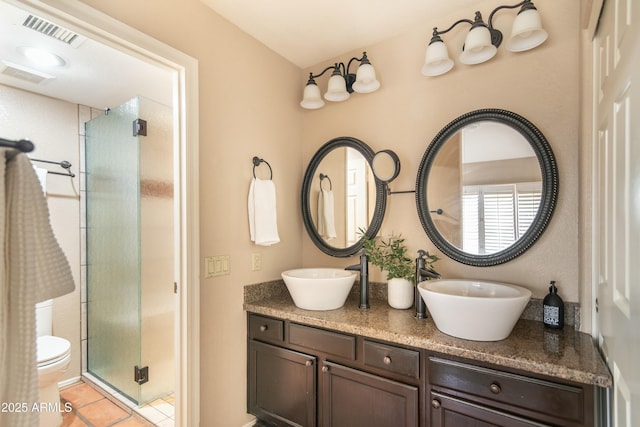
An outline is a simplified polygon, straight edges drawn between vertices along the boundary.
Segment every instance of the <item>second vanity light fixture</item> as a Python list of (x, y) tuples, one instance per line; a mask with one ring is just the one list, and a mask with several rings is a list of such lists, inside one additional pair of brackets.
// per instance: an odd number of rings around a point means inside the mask
[[(363, 56), (359, 58), (354, 57), (350, 59), (346, 67), (343, 62), (337, 63), (324, 69), (321, 73), (315, 75), (311, 73), (304, 89), (303, 99), (300, 104), (304, 109), (318, 109), (325, 105), (315, 80), (329, 70), (333, 70), (328, 82), (328, 87), (324, 97), (328, 101), (338, 102), (347, 100), (352, 92), (365, 93), (369, 93), (376, 90), (380, 87), (380, 83), (376, 78), (375, 70), (368, 59), (366, 52), (363, 52)], [(350, 66), (354, 60), (360, 62), (356, 75), (349, 72)]]
[(548, 33), (542, 28), (540, 15), (531, 0), (525, 0), (517, 4), (498, 6), (489, 15), (488, 24), (485, 24), (479, 11), (475, 15), (475, 20), (465, 19), (459, 20), (445, 30), (439, 31), (434, 28), (432, 37), (425, 54), (425, 62), (421, 72), (427, 76), (437, 76), (447, 72), (453, 68), (454, 62), (449, 57), (447, 49), (440, 35), (445, 34), (461, 23), (471, 24), (471, 28), (467, 36), (459, 58), (461, 63), (470, 65), (484, 62), (495, 56), (497, 49), (502, 42), (503, 36), (501, 32), (493, 27), (493, 18), (495, 13), (502, 9), (512, 9), (521, 7), (513, 23), (512, 32), (510, 37), (506, 44), (506, 48), (513, 52), (525, 51), (537, 47), (547, 39)]

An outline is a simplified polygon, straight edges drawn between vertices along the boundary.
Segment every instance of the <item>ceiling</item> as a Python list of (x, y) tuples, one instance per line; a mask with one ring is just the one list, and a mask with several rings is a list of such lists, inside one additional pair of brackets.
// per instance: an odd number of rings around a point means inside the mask
[(342, 54), (371, 45), (399, 34), (413, 26), (425, 23), (425, 44), (432, 30), (426, 23), (432, 21), (434, 17), (447, 16), (460, 8), (467, 9), (480, 2), (476, 0), (327, 0), (319, 1), (297, 0), (199, 0), (221, 15), (287, 59), (301, 68), (306, 68)]
[[(166, 105), (172, 105), (172, 76), (170, 72), (85, 37), (79, 35), (70, 43), (23, 25), (30, 13), (0, 0), (0, 84), (18, 88), (74, 103), (96, 108), (115, 107), (138, 95), (148, 98)], [(61, 57), (66, 63), (61, 66), (45, 67), (32, 62), (19, 49), (24, 46), (43, 48)], [(74, 34), (58, 30), (54, 35), (62, 35)], [(43, 75), (53, 77), (48, 80)], [(41, 29), (50, 28), (43, 25)]]
[[(366, 47), (398, 34), (435, 16), (447, 16), (459, 8), (468, 9), (479, 0), (403, 0), (399, 1), (379, 0), (326, 0), (319, 2), (303, 0), (199, 0), (300, 68), (305, 68), (354, 50)], [(172, 75), (167, 71), (80, 35), (71, 45), (23, 25), (29, 13), (4, 1), (0, 0), (0, 83), (71, 102), (97, 108), (116, 107), (138, 94), (170, 106), (172, 101)], [(43, 47), (64, 59), (65, 65), (44, 69), (30, 61), (17, 49), (24, 46)], [(425, 42), (431, 30), (425, 27)], [(51, 79), (42, 79), (42, 73), (49, 75)], [(41, 79), (37, 84), (33, 79)]]

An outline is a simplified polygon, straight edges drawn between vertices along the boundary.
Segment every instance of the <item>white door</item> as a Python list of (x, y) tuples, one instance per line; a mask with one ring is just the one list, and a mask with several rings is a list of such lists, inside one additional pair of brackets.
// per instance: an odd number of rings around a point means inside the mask
[(594, 123), (596, 130), (594, 137), (594, 225), (594, 279), (597, 288), (596, 313), (596, 332), (599, 344), (614, 378), (612, 393), (612, 418), (614, 427), (640, 427), (640, 2), (636, 0), (606, 0), (594, 44)]
[(369, 223), (368, 219), (367, 186), (366, 178), (367, 178), (366, 160), (354, 149), (348, 148), (346, 172), (347, 182), (347, 218), (346, 237), (347, 247), (355, 244), (360, 238), (359, 233), (361, 229), (366, 229)]

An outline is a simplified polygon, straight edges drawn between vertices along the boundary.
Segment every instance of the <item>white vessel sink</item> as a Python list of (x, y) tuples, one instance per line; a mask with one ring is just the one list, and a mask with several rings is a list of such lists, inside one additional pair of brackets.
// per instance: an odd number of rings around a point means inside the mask
[(531, 291), (519, 286), (508, 284), (470, 280), (443, 279), (423, 281), (418, 284), (419, 291), (422, 296), (437, 328), (446, 334), (460, 338), (478, 341), (498, 341), (508, 337), (531, 297)]
[(302, 268), (285, 271), (281, 273), (282, 277), (295, 305), (300, 308), (311, 310), (331, 310), (339, 308), (343, 306), (349, 294), (357, 275), (356, 271), (351, 271), (335, 268)]

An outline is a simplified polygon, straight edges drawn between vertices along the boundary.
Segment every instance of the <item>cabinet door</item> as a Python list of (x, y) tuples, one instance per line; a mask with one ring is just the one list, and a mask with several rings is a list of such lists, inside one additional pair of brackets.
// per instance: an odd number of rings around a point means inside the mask
[(417, 387), (401, 383), (325, 361), (323, 362), (322, 375), (322, 426), (327, 427), (417, 427), (419, 418), (418, 410), (419, 404), (419, 393)]
[(248, 411), (259, 418), (277, 426), (297, 426), (312, 427), (316, 426), (316, 359), (312, 356), (255, 341), (249, 341), (248, 392)]
[(527, 420), (523, 418), (511, 415), (460, 399), (435, 392), (431, 392), (430, 397), (430, 427), (494, 427), (498, 426), (509, 427), (519, 427), (546, 426), (548, 425)]

